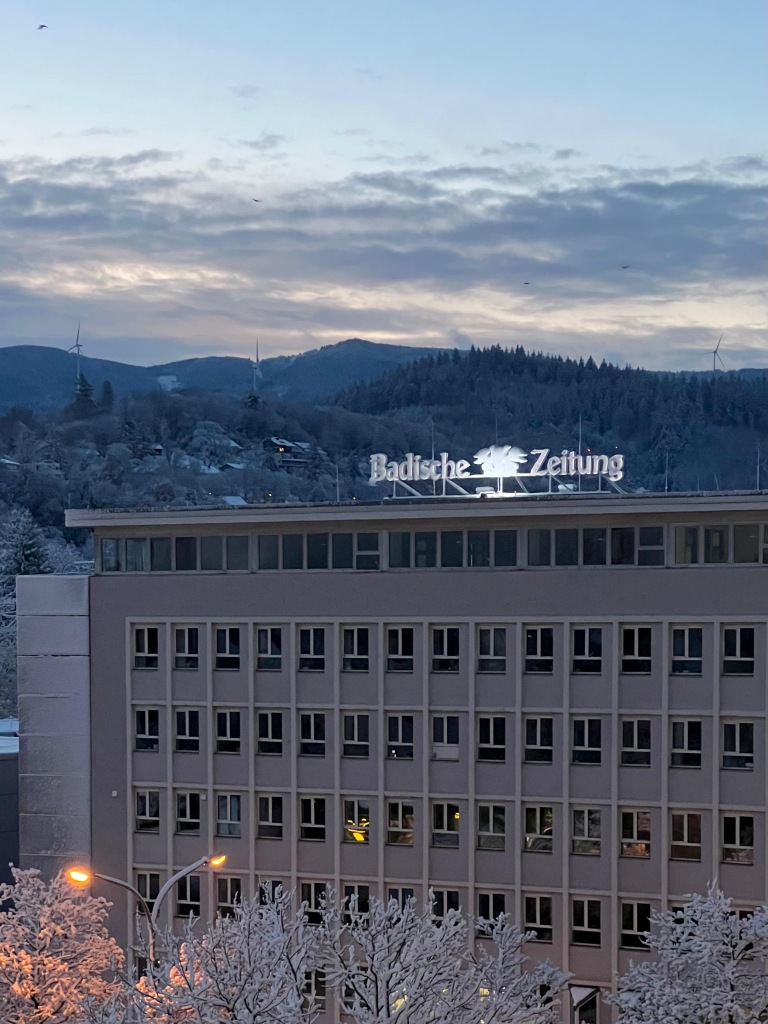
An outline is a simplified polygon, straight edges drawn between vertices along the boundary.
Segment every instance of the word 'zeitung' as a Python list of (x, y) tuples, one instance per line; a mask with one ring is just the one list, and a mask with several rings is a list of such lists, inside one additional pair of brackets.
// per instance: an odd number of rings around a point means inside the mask
[[(510, 445), (493, 445), (479, 450), (473, 457), (473, 464), (478, 467), (474, 472), (472, 463), (464, 459), (451, 460), (446, 452), (441, 452), (439, 458), (426, 458), (410, 452), (401, 460), (391, 460), (384, 452), (370, 455), (371, 472), (370, 483), (389, 482), (405, 482), (478, 479), (486, 478), (580, 476), (604, 476), (612, 482), (617, 482), (624, 477), (624, 455), (591, 454), (581, 455), (572, 450), (563, 449), (559, 455), (550, 455), (550, 449), (532, 449), (530, 453)], [(530, 468), (522, 468), (531, 460)]]

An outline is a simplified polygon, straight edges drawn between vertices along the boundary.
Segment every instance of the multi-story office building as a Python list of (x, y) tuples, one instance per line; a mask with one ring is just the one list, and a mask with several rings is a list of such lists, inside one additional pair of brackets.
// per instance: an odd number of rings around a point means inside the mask
[[(454, 905), (483, 918), (505, 911), (536, 934), (529, 954), (550, 958), (574, 974), (582, 1022), (608, 1019), (591, 990), (605, 989), (641, 950), (651, 908), (671, 906), (716, 879), (744, 910), (768, 898), (767, 763), (768, 493), (611, 496), (572, 494), (487, 500), (443, 499), (375, 504), (138, 512), (70, 511), (67, 524), (95, 531), (96, 571), (90, 579), (26, 578), (19, 585), (22, 733), (22, 862), (51, 869), (83, 855), (102, 873), (131, 880), (151, 899), (170, 873), (213, 849), (228, 855), (224, 872), (195, 874), (179, 885), (170, 912), (211, 916), (265, 880), (280, 882), (314, 905), (326, 887), (348, 894), (423, 898), (432, 887), (437, 912)], [(115, 929), (126, 942), (133, 910), (113, 889)]]

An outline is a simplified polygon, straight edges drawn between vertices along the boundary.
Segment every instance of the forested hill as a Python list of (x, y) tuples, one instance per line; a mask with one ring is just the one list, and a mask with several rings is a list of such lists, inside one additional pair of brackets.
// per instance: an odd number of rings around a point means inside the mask
[(675, 489), (734, 489), (755, 487), (759, 443), (764, 454), (768, 448), (768, 371), (741, 374), (720, 372), (706, 375), (664, 374), (585, 361), (495, 348), (439, 353), (393, 370), (372, 383), (359, 383), (336, 397), (337, 404), (359, 413), (403, 417), (428, 410), (438, 435), (451, 437), (454, 454), (474, 450), (495, 440), (526, 446), (572, 447), (578, 444), (580, 425), (584, 446), (609, 451), (619, 448), (627, 454), (633, 485), (662, 490), (667, 465), (669, 469), (669, 486)]

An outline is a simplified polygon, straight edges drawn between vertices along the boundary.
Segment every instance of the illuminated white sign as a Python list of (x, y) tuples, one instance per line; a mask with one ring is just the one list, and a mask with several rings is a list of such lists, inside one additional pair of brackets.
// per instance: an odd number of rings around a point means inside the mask
[[(624, 477), (624, 456), (620, 454), (607, 455), (591, 453), (584, 455), (565, 449), (556, 455), (550, 455), (550, 449), (532, 449), (530, 453), (510, 445), (494, 445), (481, 449), (473, 456), (473, 463), (463, 459), (451, 460), (446, 452), (440, 453), (439, 458), (424, 458), (417, 454), (409, 453), (401, 460), (391, 460), (384, 452), (370, 455), (371, 474), (369, 483), (392, 482), (410, 483), (420, 481), (463, 480), (488, 478), (533, 477), (543, 478), (560, 476), (593, 477), (604, 476), (614, 484)], [(522, 467), (532, 460), (529, 468)], [(473, 472), (473, 465), (480, 468)]]

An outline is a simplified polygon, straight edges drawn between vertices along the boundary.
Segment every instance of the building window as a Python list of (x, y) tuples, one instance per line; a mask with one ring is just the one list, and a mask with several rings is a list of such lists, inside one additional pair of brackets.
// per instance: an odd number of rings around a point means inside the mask
[(651, 723), (649, 719), (624, 719), (621, 723), (622, 736), (621, 759), (621, 764), (625, 766), (651, 766)]
[(552, 763), (553, 757), (553, 721), (551, 717), (530, 716), (525, 718), (524, 726), (525, 732), (524, 760), (527, 762)]
[(326, 835), (326, 801), (324, 797), (302, 797), (300, 801), (300, 836), (301, 840), (325, 841)]
[(135, 750), (140, 751), (159, 751), (159, 709), (136, 709), (135, 714)]
[(325, 629), (321, 627), (307, 627), (299, 629), (299, 669), (305, 671), (323, 671), (325, 667)]
[(181, 752), (198, 752), (200, 748), (200, 738), (199, 711), (194, 709), (186, 709), (182, 710), (176, 709), (175, 714), (175, 750)]
[[(302, 999), (301, 1004), (302, 1016), (309, 1016), (315, 1013), (324, 1013), (327, 1005), (327, 988), (325, 972), (318, 969), (314, 969), (307, 972), (302, 987)], [(320, 911), (313, 911), (307, 916), (311, 923), (320, 923)]]
[(504, 892), (482, 891), (477, 895), (478, 903), (478, 917), (481, 923), (490, 924), (498, 920), (498, 918), (506, 913), (506, 896)]
[(524, 813), (525, 831), (524, 850), (531, 852), (552, 853), (553, 847), (553, 809), (549, 806), (526, 806)]
[(544, 673), (551, 674), (553, 670), (553, 628), (549, 626), (542, 626), (538, 627), (527, 627), (525, 631), (525, 673)]
[(379, 534), (374, 532), (366, 532), (355, 534), (356, 547), (355, 556), (355, 569), (360, 570), (378, 570), (380, 566), (379, 549)]
[(353, 537), (351, 533), (338, 533), (331, 536), (331, 557), (333, 569), (349, 569), (353, 568)]
[(502, 627), (479, 627), (478, 632), (478, 658), (477, 671), (484, 673), (502, 673), (506, 671), (506, 629)]
[(175, 670), (197, 670), (199, 665), (199, 632), (198, 627), (176, 627), (175, 632), (175, 645), (174, 666)]
[(552, 898), (544, 895), (525, 895), (524, 900), (524, 918), (523, 931), (534, 933), (532, 941), (547, 942), (552, 942), (553, 932)]
[(430, 889), (430, 908), (433, 919), (441, 920), (451, 911), (459, 913), (461, 909), (460, 902), (459, 891), (448, 889)]
[(701, 627), (677, 627), (672, 630), (672, 661), (671, 668), (672, 674), (685, 674), (702, 675), (702, 658), (703, 636)]
[(390, 532), (388, 536), (389, 550), (389, 568), (410, 568), (411, 564), (411, 534), (408, 532), (401, 532)]
[(440, 847), (459, 847), (459, 833), (460, 813), (458, 804), (446, 802), (434, 802), (432, 806), (432, 830), (431, 841), (433, 846)]
[(283, 753), (283, 722), (282, 711), (259, 712), (257, 716), (257, 753), (262, 754), (278, 755)]
[(649, 858), (651, 849), (651, 823), (650, 810), (627, 810), (620, 813), (621, 829), (621, 840), (620, 849), (622, 857), (635, 858)]
[(573, 650), (572, 669), (573, 673), (586, 673), (597, 674), (602, 671), (602, 627), (578, 627), (573, 630)]
[(607, 532), (605, 528), (583, 528), (582, 533), (582, 565), (605, 565), (607, 557)]
[(478, 849), (493, 850), (504, 850), (506, 829), (505, 824), (506, 814), (504, 804), (494, 804), (480, 803), (478, 807), (478, 821), (477, 844)]
[(353, 884), (348, 884), (344, 886), (343, 908), (343, 919), (351, 920), (351, 914), (368, 915), (370, 908), (370, 886), (366, 884), (355, 883)]
[(307, 548), (307, 568), (311, 570), (318, 569), (327, 569), (329, 558), (329, 539), (327, 533), (309, 533), (306, 538)]
[(300, 714), (300, 746), (299, 751), (300, 755), (317, 756), (325, 756), (325, 712), (307, 712)]
[(259, 569), (264, 570), (276, 570), (279, 566), (279, 539), (277, 535), (259, 535), (257, 544), (258, 550), (258, 561)]
[(555, 529), (555, 564), (559, 566), (569, 566), (578, 565), (579, 557), (579, 533), (578, 529)]
[(216, 711), (216, 751), (220, 753), (240, 753), (241, 747), (241, 712), (236, 710)]
[(414, 634), (413, 627), (388, 627), (387, 632), (387, 672), (412, 672), (414, 667)]
[(432, 672), (459, 672), (459, 640), (460, 632), (458, 627), (432, 627), (433, 650), (432, 667)]
[(220, 916), (225, 917), (233, 916), (236, 904), (240, 903), (242, 899), (242, 882), (240, 878), (229, 876), (223, 876), (219, 875), (216, 880), (217, 882), (217, 911)]
[(496, 530), (494, 533), (494, 565), (497, 567), (513, 567), (517, 565), (517, 530)]
[(463, 531), (441, 531), (440, 536), (440, 545), (441, 567), (447, 568), (462, 567), (464, 560), (464, 556)]
[(478, 748), (477, 759), (481, 761), (504, 762), (506, 755), (506, 721), (504, 716), (479, 716), (478, 721)]
[[(753, 524), (735, 525), (733, 529), (734, 553), (734, 563), (757, 563), (760, 559), (760, 527), (758, 523)], [(766, 530), (766, 543), (768, 546), (768, 530)], [(768, 561), (764, 556), (763, 561)]]
[(404, 909), (410, 900), (414, 898), (414, 889), (410, 887), (399, 887), (389, 887), (387, 890), (387, 900), (390, 901), (394, 900), (399, 907)]
[(704, 563), (722, 564), (729, 561), (729, 530), (727, 526), (704, 527)]
[(621, 667), (621, 672), (627, 674), (650, 674), (652, 665), (652, 627), (630, 626), (622, 626), (621, 635), (622, 650)]
[(280, 671), (282, 667), (282, 627), (261, 627), (256, 629), (256, 648), (257, 654), (256, 669), (262, 671)]
[(434, 715), (432, 719), (432, 755), (434, 759), (445, 760), (459, 760), (459, 717), (455, 715)]
[(414, 752), (414, 719), (412, 714), (393, 714), (387, 716), (387, 757), (393, 759), (412, 759)]
[(157, 669), (159, 664), (159, 631), (157, 626), (135, 626), (134, 631), (134, 669)]
[(151, 913), (160, 890), (160, 874), (156, 872), (146, 871), (137, 871), (135, 877), (135, 884), (137, 890), (144, 900)]
[(219, 571), (223, 569), (223, 538), (220, 536), (202, 536), (200, 540), (200, 567), (202, 571)]
[(124, 555), (124, 540), (117, 538), (102, 538), (101, 543), (101, 572), (116, 572), (123, 571), (125, 566)]
[(679, 564), (696, 564), (699, 559), (698, 555), (699, 549), (699, 532), (698, 527), (684, 526), (677, 526), (675, 529), (675, 561)]
[(160, 793), (156, 790), (137, 790), (135, 796), (135, 831), (140, 832), (158, 832), (160, 823)]
[(219, 793), (217, 797), (217, 823), (216, 830), (217, 836), (226, 837), (241, 837), (241, 794), (225, 794)]
[(621, 923), (620, 944), (622, 948), (631, 949), (647, 949), (647, 944), (644, 933), (651, 931), (651, 904), (644, 902), (627, 902), (621, 901)]
[(611, 565), (635, 565), (635, 527), (615, 527), (610, 530), (611, 554)]
[(365, 713), (351, 713), (343, 715), (343, 742), (342, 753), (344, 757), (352, 757), (367, 758), (369, 754), (369, 715)]
[(490, 566), (490, 531), (485, 531), (469, 530), (467, 536), (467, 566), (470, 568), (484, 568)]
[(736, 814), (725, 814), (723, 818), (723, 836), (722, 861), (743, 864), (753, 864), (754, 858), (754, 819), (752, 815)]
[[(284, 826), (283, 807), (283, 795), (259, 795), (257, 801), (258, 816), (257, 831), (257, 837), (261, 839), (282, 839)], [(302, 838), (309, 838), (303, 835)]]
[(549, 566), (551, 563), (551, 530), (547, 529), (529, 528), (527, 532), (528, 536), (528, 566), (537, 567)]
[(200, 802), (200, 794), (196, 792), (178, 792), (176, 796), (176, 833), (199, 833), (201, 827)]
[(170, 537), (162, 537), (158, 538), (150, 538), (150, 565), (152, 571), (171, 571), (171, 555), (172, 549)]
[(671, 846), (670, 855), (672, 859), (680, 860), (701, 861), (701, 813), (671, 812)]
[(597, 808), (573, 808), (572, 813), (572, 834), (571, 853), (578, 855), (600, 856), (601, 852), (601, 810)]
[(572, 920), (571, 943), (577, 945), (584, 945), (599, 946), (601, 942), (601, 904), (599, 899), (573, 898), (572, 903)]
[(689, 767), (700, 768), (702, 761), (702, 722), (695, 720), (676, 720), (671, 723), (671, 767)]
[(322, 915), (321, 911), (325, 902), (327, 886), (325, 882), (312, 882), (308, 883), (301, 883), (300, 889), (301, 897), (301, 901), (307, 905), (307, 919), (309, 924), (320, 924)]
[(437, 550), (436, 535), (434, 532), (416, 532), (414, 536), (414, 564), (416, 568), (432, 568), (436, 566), (436, 554)]
[(723, 750), (722, 767), (729, 769), (745, 769), (752, 770), (754, 766), (754, 723), (750, 721), (735, 721), (723, 723)]
[(287, 891), (287, 884), (280, 879), (273, 878), (269, 879), (259, 874), (257, 881), (259, 906), (264, 906), (279, 899), (282, 893)]
[(572, 724), (573, 731), (572, 764), (601, 764), (601, 718), (574, 718)]
[(191, 874), (180, 879), (176, 886), (176, 917), (200, 916), (201, 908), (200, 886), (201, 879), (199, 875)]
[(198, 546), (196, 537), (183, 536), (175, 538), (175, 560), (174, 567), (176, 571), (196, 571), (198, 568)]
[(361, 799), (356, 798), (343, 800), (344, 829), (343, 842), (368, 844), (370, 839), (370, 804), (367, 798)]
[(657, 566), (665, 564), (665, 551), (664, 526), (639, 527), (638, 536), (637, 565), (642, 566)]
[(218, 670), (240, 670), (240, 627), (217, 627), (215, 631), (215, 656), (214, 667)]
[(229, 535), (225, 539), (226, 568), (230, 571), (246, 571), (250, 568), (249, 561), (249, 539), (247, 535)]
[(414, 838), (414, 806), (411, 802), (391, 801), (388, 804), (388, 818), (387, 843), (391, 844), (412, 846)]
[(369, 668), (369, 627), (350, 627), (343, 629), (343, 654), (342, 667), (344, 671), (360, 671), (367, 672)]
[(755, 632), (754, 627), (743, 627), (726, 627), (723, 631), (723, 666), (722, 670), (724, 675), (754, 675), (755, 657)]
[(289, 534), (282, 535), (282, 570), (299, 570), (304, 568), (304, 536), (300, 534), (293, 535)]

